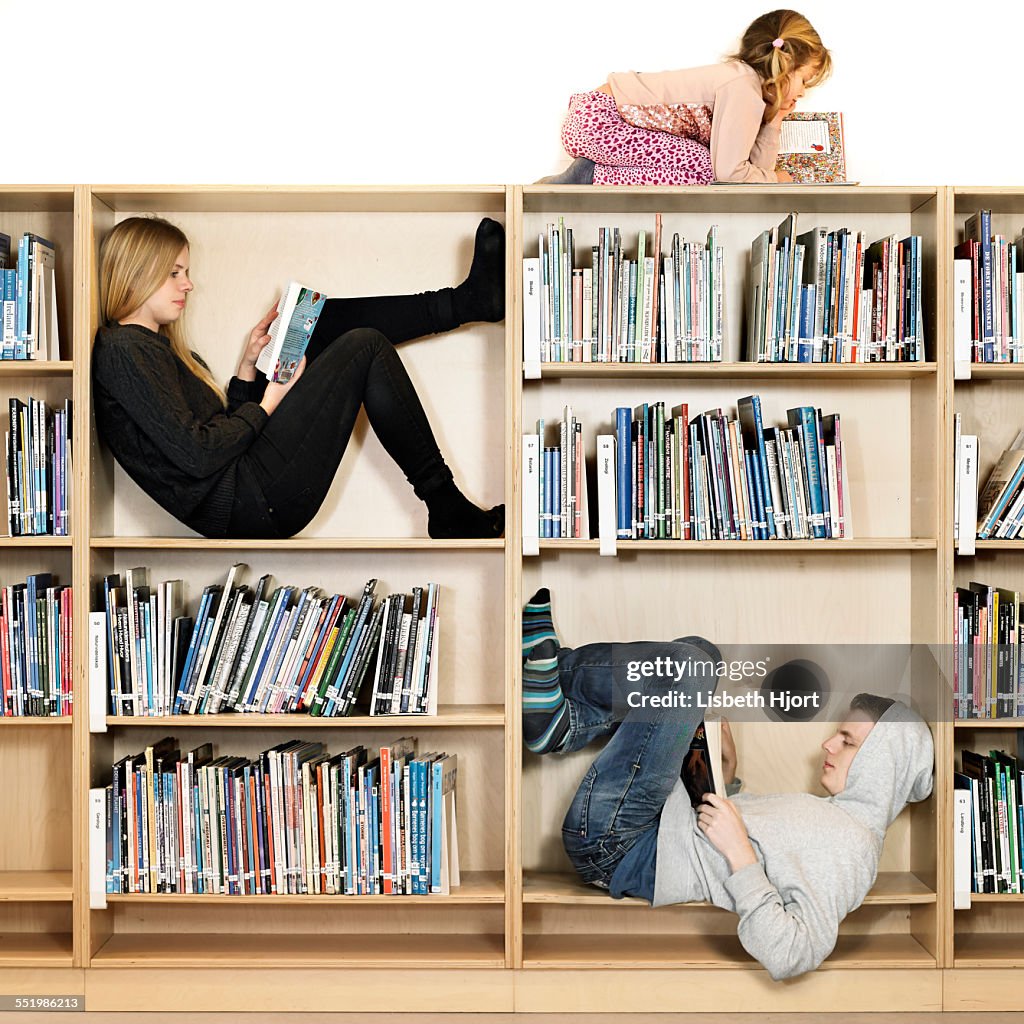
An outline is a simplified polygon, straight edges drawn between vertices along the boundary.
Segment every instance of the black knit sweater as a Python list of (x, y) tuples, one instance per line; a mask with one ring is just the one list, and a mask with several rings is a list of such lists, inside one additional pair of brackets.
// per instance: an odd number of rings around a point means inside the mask
[(227, 389), (228, 404), (226, 411), (218, 395), (185, 366), (171, 349), (167, 338), (142, 326), (109, 323), (97, 332), (92, 358), (94, 408), (99, 434), (130, 477), (155, 501), (189, 527), (208, 537), (226, 536), (236, 489), (237, 461), (257, 437), (269, 417), (258, 403), (266, 384), (263, 378), (251, 383), (233, 377)]

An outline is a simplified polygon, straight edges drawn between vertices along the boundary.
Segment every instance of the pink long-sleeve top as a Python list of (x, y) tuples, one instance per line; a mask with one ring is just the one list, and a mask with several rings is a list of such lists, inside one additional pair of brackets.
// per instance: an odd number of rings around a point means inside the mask
[(730, 61), (703, 67), (652, 73), (624, 72), (611, 74), (607, 82), (622, 118), (637, 127), (663, 131), (694, 139), (709, 147), (716, 180), (734, 182), (776, 182), (775, 168), (779, 149), (779, 129), (763, 122), (766, 103), (762, 97), (761, 80), (754, 70), (742, 62)]

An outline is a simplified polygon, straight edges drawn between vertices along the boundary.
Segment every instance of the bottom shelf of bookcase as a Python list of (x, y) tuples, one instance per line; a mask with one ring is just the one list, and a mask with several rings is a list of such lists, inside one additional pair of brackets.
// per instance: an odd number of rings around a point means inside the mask
[(977, 933), (958, 933), (954, 940), (954, 968), (1024, 968), (1024, 933), (975, 932)]
[[(759, 964), (745, 952), (735, 934), (679, 935), (634, 935), (553, 934), (524, 936), (524, 968), (551, 968), (584, 969), (591, 968), (670, 969), (683, 967), (761, 969)], [(856, 934), (840, 936), (834, 951), (820, 968), (923, 968), (937, 966), (934, 958), (911, 934)]]
[(71, 967), (73, 960), (73, 941), (71, 933), (32, 933), (8, 932), (0, 934), (0, 967)]
[(503, 935), (411, 934), (179, 934), (119, 933), (110, 937), (92, 957), (91, 966), (95, 968), (222, 967), (279, 967), (312, 968), (376, 967), (387, 968), (446, 967), (504, 967), (504, 939)]

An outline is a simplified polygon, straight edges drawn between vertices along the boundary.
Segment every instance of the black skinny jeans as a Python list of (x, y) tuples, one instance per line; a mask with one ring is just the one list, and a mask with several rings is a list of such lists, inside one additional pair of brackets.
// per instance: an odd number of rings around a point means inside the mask
[(302, 530), (318, 512), (328, 492), (350, 438), (360, 407), (365, 406), (370, 424), (386, 450), (421, 497), (452, 479), (411, 381), (393, 344), (458, 327), (452, 308), (450, 289), (413, 295), (327, 300), (307, 349), (305, 371), (272, 414), (257, 439), (238, 461), (236, 492), (228, 536), (286, 538)]

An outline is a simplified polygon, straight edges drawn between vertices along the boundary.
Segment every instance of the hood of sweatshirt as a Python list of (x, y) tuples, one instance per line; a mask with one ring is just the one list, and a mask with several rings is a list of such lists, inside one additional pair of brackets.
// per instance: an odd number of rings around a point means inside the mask
[(932, 736), (926, 724), (912, 709), (897, 701), (888, 708), (871, 730), (850, 765), (846, 785), (842, 792), (830, 798), (831, 802), (880, 837), (908, 803), (923, 800), (931, 793), (933, 784), (934, 756)]

